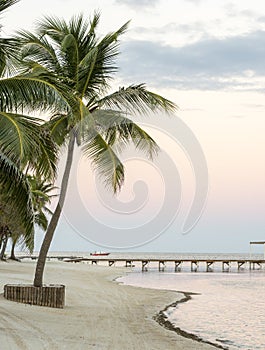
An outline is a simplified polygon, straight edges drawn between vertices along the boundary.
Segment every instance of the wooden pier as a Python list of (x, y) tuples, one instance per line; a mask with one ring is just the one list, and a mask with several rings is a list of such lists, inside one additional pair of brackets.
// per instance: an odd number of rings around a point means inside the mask
[(223, 272), (227, 272), (234, 268), (236, 268), (239, 272), (239, 270), (248, 268), (250, 270), (261, 269), (265, 264), (265, 260), (249, 259), (142, 259), (138, 258), (134, 259), (114, 258), (98, 258), (92, 257), (90, 258), (75, 258), (67, 259), (64, 261), (76, 263), (81, 262), (86, 262), (92, 264), (97, 264), (101, 262), (104, 262), (108, 264), (108, 266), (115, 266), (115, 263), (124, 263), (124, 267), (133, 267), (139, 263), (143, 271), (147, 271), (150, 266), (156, 265), (159, 271), (163, 271), (167, 268), (173, 268), (177, 272), (182, 270), (183, 266), (190, 265), (190, 270), (194, 272), (199, 271), (200, 266), (204, 265), (203, 271), (210, 272), (214, 270), (214, 266), (218, 266)]
[[(49, 261), (50, 260), (59, 260), (59, 261), (75, 259), (81, 259), (84, 257), (80, 256), (72, 256), (66, 255), (68, 256), (54, 255), (50, 255), (45, 258)], [(37, 260), (38, 259), (38, 255), (29, 255), (19, 256), (18, 254), (17, 258), (20, 260), (27, 259), (33, 260)]]

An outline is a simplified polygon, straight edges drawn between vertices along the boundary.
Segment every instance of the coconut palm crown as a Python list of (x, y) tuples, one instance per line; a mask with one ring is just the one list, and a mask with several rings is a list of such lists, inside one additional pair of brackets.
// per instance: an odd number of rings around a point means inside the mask
[(133, 85), (121, 88), (117, 91), (110, 93), (110, 84), (117, 70), (116, 60), (119, 54), (119, 37), (127, 30), (128, 22), (116, 31), (99, 38), (96, 33), (100, 17), (99, 13), (95, 13), (89, 22), (81, 15), (72, 17), (69, 22), (53, 17), (45, 17), (36, 24), (36, 35), (26, 31), (20, 31), (17, 38), (21, 43), (21, 56), (22, 64), (21, 73), (24, 77), (38, 79), (47, 83), (60, 93), (67, 106), (64, 110), (59, 108), (47, 124), (51, 131), (53, 137), (59, 145), (67, 144), (68, 150), (66, 164), (61, 186), (58, 204), (51, 220), (40, 251), (34, 282), (34, 286), (41, 286), (45, 260), (53, 235), (57, 225), (65, 198), (75, 145), (80, 146), (86, 156), (90, 159), (100, 177), (116, 191), (121, 187), (124, 179), (124, 170), (123, 165), (118, 156), (117, 150), (131, 142), (150, 157), (158, 150), (158, 146), (151, 137), (127, 116), (161, 111), (171, 113), (176, 109), (176, 105), (168, 100), (147, 90), (143, 84)]

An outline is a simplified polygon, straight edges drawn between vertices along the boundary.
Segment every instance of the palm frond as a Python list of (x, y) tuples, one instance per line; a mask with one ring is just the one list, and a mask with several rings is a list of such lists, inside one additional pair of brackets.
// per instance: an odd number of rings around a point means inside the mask
[(3, 76), (4, 74), (11, 75), (14, 70), (14, 60), (16, 61), (17, 60), (18, 52), (18, 42), (16, 39), (12, 38), (0, 38), (0, 76)]
[(145, 153), (148, 157), (152, 159), (154, 155), (156, 155), (159, 149), (159, 147), (152, 137), (138, 125), (128, 118), (122, 112), (111, 110), (96, 110), (92, 115), (99, 131), (103, 135), (105, 135), (105, 139), (108, 144), (112, 146), (117, 145), (122, 148), (130, 143), (133, 143), (137, 149)]
[(3, 0), (1, 1), (0, 2), (0, 15), (1, 15), (3, 11), (4, 11), (13, 5), (20, 1), (21, 0)]
[(39, 37), (35, 35), (31, 32), (25, 30), (21, 30), (17, 32), (16, 40), (19, 42), (21, 49), (21, 55), (22, 63), (36, 62), (40, 65), (44, 67), (51, 72), (60, 72), (61, 68), (61, 64), (63, 60), (62, 56), (59, 55), (59, 51), (55, 49), (48, 40), (44, 37)]
[(52, 113), (58, 110), (65, 110), (69, 109), (69, 104), (71, 101), (65, 100), (66, 88), (59, 84), (55, 85), (41, 77), (31, 76), (17, 76), (12, 78), (0, 79), (0, 111), (21, 111), (26, 110), (33, 111), (31, 110), (48, 111)]
[(73, 34), (70, 33), (65, 36), (62, 42), (61, 47), (62, 51), (64, 54), (65, 58), (64, 71), (66, 76), (67, 76), (74, 81), (78, 80), (77, 79), (78, 66), (79, 60), (79, 56), (78, 45), (76, 40)]
[[(17, 41), (13, 38), (0, 38), (0, 76), (2, 76), (5, 71), (8, 72), (13, 69), (12, 68), (12, 63), (11, 65), (9, 61), (9, 66), (8, 68), (7, 62), (12, 58), (16, 57), (17, 51)], [(7, 9), (18, 2), (20, 0), (4, 0), (0, 1), (0, 15)], [(0, 28), (1, 30), (1, 25)]]
[(78, 43), (81, 43), (86, 37), (88, 33), (89, 29), (89, 22), (85, 19), (83, 14), (77, 14), (79, 15), (74, 15), (70, 20), (68, 25), (69, 31), (75, 38)]
[(30, 237), (34, 231), (34, 218), (33, 207), (29, 183), (24, 175), (10, 159), (0, 152), (0, 175), (1, 195), (5, 200), (6, 202), (11, 204), (15, 210), (17, 215), (21, 217), (23, 226), (25, 230), (25, 237)]
[(45, 214), (42, 211), (38, 212), (35, 216), (35, 224), (39, 226), (41, 229), (45, 231), (47, 229), (48, 225), (48, 220)]
[[(92, 91), (94, 90), (91, 81), (91, 76), (92, 76), (94, 72), (98, 54), (98, 48), (96, 47), (90, 50), (81, 61), (79, 64), (78, 77), (78, 82), (77, 89), (81, 94), (82, 99), (86, 94), (87, 96), (87, 91), (88, 89)], [(92, 94), (90, 92), (90, 98)]]
[(114, 109), (132, 114), (138, 113), (147, 115), (155, 112), (161, 112), (172, 113), (176, 111), (177, 107), (174, 103), (163, 97), (155, 93), (146, 90), (144, 83), (137, 85), (131, 85), (126, 88), (121, 88), (117, 91), (105, 97), (98, 101), (98, 107), (104, 107), (108, 109)]
[(86, 47), (85, 55), (79, 65), (79, 76), (78, 89), (81, 93), (81, 96), (86, 98), (88, 100), (105, 92), (109, 87), (109, 81), (113, 79), (113, 75), (118, 69), (116, 63), (116, 59), (119, 54), (119, 43), (118, 39), (127, 29), (129, 22), (127, 22), (115, 32), (108, 34), (97, 43), (95, 42), (93, 47), (92, 45)]
[(47, 180), (53, 181), (55, 179), (57, 171), (58, 155), (58, 150), (59, 152), (58, 145), (54, 141), (51, 135), (46, 126), (42, 125), (38, 127), (38, 135), (39, 137), (38, 148), (35, 148), (32, 159), (28, 157), (29, 161), (28, 162), (28, 166), (32, 169), (32, 173), (40, 177), (44, 177)]
[(52, 140), (49, 132), (44, 127), (40, 125), (40, 120), (23, 115), (1, 112), (0, 113), (0, 146), (1, 152), (11, 159), (15, 162), (19, 162), (22, 165), (26, 165), (36, 171), (42, 176), (50, 179), (54, 179), (56, 173), (57, 157), (57, 146)]
[(91, 130), (90, 133), (86, 133), (82, 145), (82, 150), (85, 156), (92, 160), (92, 162), (96, 171), (103, 180), (103, 181), (107, 186), (111, 186), (116, 193), (121, 187), (123, 183), (124, 179), (124, 168), (122, 163), (111, 147), (104, 139), (96, 130)]
[(0, 112), (0, 146), (1, 152), (10, 158), (18, 160), (18, 159), (22, 160), (32, 154), (33, 150), (37, 147), (38, 148), (39, 137), (37, 129), (38, 123), (32, 118), (17, 114), (10, 113)]
[(69, 128), (68, 127), (68, 115), (56, 114), (47, 122), (46, 122), (45, 126), (50, 130), (51, 134), (52, 137), (58, 146), (62, 146), (68, 139)]
[(63, 19), (58, 18), (54, 16), (44, 16), (43, 18), (36, 22), (36, 29), (37, 33), (40, 37), (49, 36), (56, 45), (60, 46), (64, 36), (70, 33), (69, 28), (67, 22)]

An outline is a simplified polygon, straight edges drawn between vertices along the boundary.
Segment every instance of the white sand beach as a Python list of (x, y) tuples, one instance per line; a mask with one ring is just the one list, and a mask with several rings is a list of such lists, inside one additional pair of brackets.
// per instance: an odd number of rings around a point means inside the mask
[[(134, 350), (152, 350), (156, 349), (169, 350), (197, 350), (216, 349), (213, 346), (182, 337), (173, 331), (167, 330), (154, 321), (153, 316), (170, 304), (184, 296), (179, 293), (168, 291), (139, 288), (117, 284), (113, 279), (126, 273), (126, 268), (105, 267), (52, 261), (47, 263), (45, 277), (45, 283), (58, 283), (66, 285), (66, 305), (64, 309), (57, 309), (21, 304), (4, 299), (3, 295), (0, 296), (0, 350), (15, 350), (48, 349), (55, 350), (67, 349), (76, 350), (87, 349)], [(35, 262), (0, 262), (0, 290), (1, 294), (5, 283), (31, 283), (33, 277)]]

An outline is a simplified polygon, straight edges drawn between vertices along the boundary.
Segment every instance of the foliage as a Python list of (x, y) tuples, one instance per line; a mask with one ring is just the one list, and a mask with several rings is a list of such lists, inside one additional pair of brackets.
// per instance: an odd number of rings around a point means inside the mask
[(116, 64), (116, 60), (119, 54), (119, 37), (127, 30), (128, 24), (127, 22), (116, 31), (99, 38), (96, 34), (100, 17), (99, 13), (95, 13), (91, 20), (87, 21), (83, 15), (73, 16), (69, 22), (55, 17), (46, 17), (37, 23), (36, 34), (26, 31), (21, 31), (16, 39), (21, 42), (22, 50), (23, 72), (28, 77), (39, 78), (50, 84), (59, 91), (69, 109), (67, 110), (59, 108), (48, 124), (54, 138), (59, 145), (67, 143), (70, 130), (74, 130), (75, 138), (77, 145), (81, 145), (85, 155), (91, 159), (97, 171), (107, 184), (111, 185), (115, 191), (119, 189), (124, 179), (124, 169), (118, 155), (115, 151), (121, 147), (116, 148), (112, 147), (117, 144), (123, 146), (132, 141), (136, 147), (144, 151), (150, 156), (156, 153), (158, 148), (154, 140), (143, 130), (128, 118), (128, 114), (148, 114), (152, 112), (173, 112), (176, 107), (173, 103), (158, 95), (147, 90), (143, 84), (133, 85), (108, 94), (113, 77), (118, 68)]

